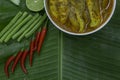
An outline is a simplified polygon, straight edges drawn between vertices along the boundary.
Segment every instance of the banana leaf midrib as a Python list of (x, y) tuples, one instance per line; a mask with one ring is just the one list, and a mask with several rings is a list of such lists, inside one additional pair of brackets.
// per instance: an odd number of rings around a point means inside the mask
[(63, 42), (63, 33), (61, 32), (59, 32), (58, 41), (58, 50), (59, 48), (58, 53), (59, 57), (58, 60), (59, 58), (58, 62), (59, 60), (58, 65), (59, 69), (58, 67), (59, 70), (58, 73), (59, 71), (58, 76), (58, 80), (62, 80), (62, 65), (63, 63), (62, 62), (63, 58), (62, 60), (63, 54), (63, 47), (64, 49)]

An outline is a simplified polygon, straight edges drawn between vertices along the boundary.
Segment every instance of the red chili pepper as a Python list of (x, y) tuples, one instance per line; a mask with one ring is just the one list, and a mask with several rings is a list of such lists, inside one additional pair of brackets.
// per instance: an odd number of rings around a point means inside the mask
[(41, 34), (39, 38), (39, 44), (38, 42), (37, 52), (39, 53), (41, 48), (44, 41), (44, 39), (46, 35), (47, 30), (46, 26), (44, 27), (43, 28), (41, 32)]
[(35, 48), (36, 50), (38, 45), (40, 34), (41, 36), (41, 27), (40, 30), (37, 32), (35, 40)]
[(40, 53), (40, 50), (44, 41), (44, 39), (46, 35), (47, 29), (47, 24), (48, 20), (47, 18), (45, 25), (42, 30), (40, 35), (39, 38), (37, 49), (37, 52)]
[(39, 39), (41, 32), (38, 32), (35, 39), (35, 49), (37, 49)]
[(30, 66), (32, 66), (33, 54), (33, 53), (35, 49), (34, 50), (35, 46), (35, 40), (32, 40), (30, 44), (30, 51), (29, 49), (30, 55), (29, 59), (30, 63)]
[(24, 51), (23, 52), (23, 53), (20, 64), (22, 69), (25, 74), (27, 73), (27, 71), (25, 67), (25, 61), (27, 56), (29, 52), (30, 51), (26, 50)]
[(4, 68), (5, 73), (8, 78), (9, 78), (9, 74), (8, 70), (9, 66), (10, 65), (13, 60), (14, 62), (15, 56), (13, 56), (9, 57), (9, 58), (6, 62)]
[(15, 58), (14, 64), (12, 66), (12, 72), (14, 72), (16, 66), (22, 55), (22, 51), (19, 51)]

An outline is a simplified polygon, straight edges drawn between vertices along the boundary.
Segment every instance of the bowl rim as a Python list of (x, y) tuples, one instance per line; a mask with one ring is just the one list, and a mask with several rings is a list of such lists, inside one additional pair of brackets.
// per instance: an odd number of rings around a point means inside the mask
[(55, 27), (64, 32), (71, 35), (82, 36), (91, 34), (96, 32), (102, 29), (111, 19), (115, 11), (116, 7), (116, 0), (113, 0), (114, 2), (111, 14), (110, 15), (106, 21), (102, 24), (101, 25), (101, 26), (92, 31), (83, 33), (76, 33), (68, 31), (62, 28), (58, 25), (56, 25), (58, 24), (54, 22), (49, 13), (47, 8), (47, 4), (46, 1), (48, 0), (44, 0), (44, 5), (46, 13), (51, 22), (53, 23)]

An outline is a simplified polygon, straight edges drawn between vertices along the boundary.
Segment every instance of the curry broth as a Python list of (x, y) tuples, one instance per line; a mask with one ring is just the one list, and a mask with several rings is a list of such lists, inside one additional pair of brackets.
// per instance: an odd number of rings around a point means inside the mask
[[(48, 0), (48, 3), (47, 3), (49, 7), (48, 8), (50, 15), (53, 21), (54, 21), (58, 24), (57, 25), (66, 30), (71, 32), (78, 33), (82, 33), (89, 32), (96, 29), (97, 28), (101, 25), (107, 20), (111, 13), (112, 12), (113, 4), (114, 1), (112, 0), (88, 0), (89, 1), (96, 1), (96, 3), (89, 2), (88, 4), (87, 0), (83, 0), (84, 1), (80, 0), (71, 0), (71, 2), (68, 0)], [(105, 1), (109, 3), (105, 3), (108, 5), (104, 7), (103, 7), (102, 3)], [(93, 5), (94, 4), (93, 9), (91, 9), (91, 4), (89, 8), (89, 5), (90, 3)], [(78, 8), (74, 8), (74, 5), (75, 7), (80, 7), (80, 6), (83, 8), (76, 9)], [(75, 5), (74, 4), (74, 1), (78, 1)], [(81, 3), (81, 5), (77, 4), (79, 1)], [(96, 6), (97, 6), (96, 8), (98, 9), (95, 10), (94, 6)], [(59, 12), (59, 10), (60, 8), (62, 12)], [(72, 17), (71, 15), (70, 17), (71, 13), (73, 13)], [(67, 1), (63, 3), (62, 2), (62, 1)], [(73, 12), (77, 11), (76, 12), (76, 13)], [(81, 12), (78, 11), (80, 10)], [(93, 11), (94, 9), (94, 12), (91, 11)], [(77, 5), (79, 6), (75, 6)], [(97, 5), (99, 5), (98, 7)], [(84, 7), (82, 7), (83, 5)], [(70, 19), (71, 17), (71, 21)], [(97, 23), (99, 24), (96, 24)]]

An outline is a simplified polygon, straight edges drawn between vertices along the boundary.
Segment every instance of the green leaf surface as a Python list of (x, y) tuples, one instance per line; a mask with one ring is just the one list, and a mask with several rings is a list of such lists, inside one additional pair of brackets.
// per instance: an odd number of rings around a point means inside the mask
[[(29, 46), (30, 39), (25, 39), (19, 43), (15, 41), (11, 40), (6, 44), (0, 44), (0, 80), (120, 80), (120, 31), (120, 27), (119, 29), (120, 23), (120, 8), (119, 10), (120, 4), (120, 0), (117, 0), (117, 7), (114, 15), (109, 23), (101, 30), (91, 35), (79, 37), (77, 36), (73, 36), (63, 33), (57, 29), (49, 22), (47, 37), (46, 36), (41, 52), (39, 57), (37, 53), (35, 53), (33, 61), (33, 65), (31, 68), (29, 65), (29, 60), (27, 57), (26, 62), (26, 67), (28, 71), (27, 75), (23, 73), (19, 64), (18, 64), (14, 73), (11, 73), (11, 69), (10, 72), (10, 77), (9, 79), (5, 76), (4, 71), (4, 66), (5, 62), (10, 55), (17, 53), (20, 49), (24, 47), (25, 48)], [(2, 30), (19, 10), (24, 10), (28, 11), (25, 5), (25, 0), (20, 0), (22, 1), (19, 7), (12, 4), (9, 0), (0, 0), (0, 31)]]

